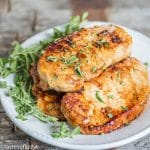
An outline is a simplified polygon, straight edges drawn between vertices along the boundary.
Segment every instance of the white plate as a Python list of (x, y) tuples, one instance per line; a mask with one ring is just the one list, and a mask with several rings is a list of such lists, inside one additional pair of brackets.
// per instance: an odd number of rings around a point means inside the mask
[[(5, 95), (5, 90), (1, 90), (0, 93), (2, 106), (11, 120), (22, 130), (29, 135), (45, 143), (68, 149), (90, 150), (97, 149), (104, 149), (116, 147), (132, 142), (150, 133), (150, 119), (149, 115), (150, 113), (150, 109), (147, 108), (150, 107), (150, 102), (149, 100), (144, 111), (140, 116), (140, 117), (135, 120), (128, 126), (117, 130), (108, 134), (102, 135), (78, 135), (71, 139), (55, 139), (50, 136), (50, 124), (43, 123), (41, 122), (37, 119), (31, 116), (30, 115), (27, 121), (22, 121), (15, 118), (16, 115), (15, 106), (12, 101), (13, 100)], [(141, 61), (150, 63), (150, 39), (147, 37), (135, 31), (125, 28), (128, 32), (132, 35), (133, 39), (132, 56), (134, 56), (141, 60)], [(35, 43), (47, 37), (47, 35), (52, 33), (53, 29), (49, 29), (36, 35), (29, 39), (25, 41), (22, 45), (25, 47), (27, 47), (34, 43)], [(104, 24), (104, 22), (89, 22), (85, 24), (83, 25), (85, 26), (91, 26)], [(7, 81), (8, 85), (13, 85), (13, 75), (11, 75), (5, 79)], [(59, 26), (59, 28), (63, 28), (63, 26)]]

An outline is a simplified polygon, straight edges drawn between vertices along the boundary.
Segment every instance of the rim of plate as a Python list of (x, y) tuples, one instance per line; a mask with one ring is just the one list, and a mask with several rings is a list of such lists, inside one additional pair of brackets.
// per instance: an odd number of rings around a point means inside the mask
[[(140, 131), (132, 136), (129, 137), (122, 140), (122, 139), (118, 141), (104, 144), (88, 145), (89, 144), (84, 145), (74, 144), (62, 143), (62, 141), (50, 140), (49, 141), (44, 138), (45, 135), (42, 135), (42, 134), (27, 127), (21, 122), (17, 121), (17, 119), (13, 118), (15, 117), (10, 115), (12, 115), (5, 106), (3, 98), (0, 94), (0, 97), (1, 103), (5, 111), (7, 116), (13, 121), (15, 125), (27, 134), (36, 139), (43, 142), (43, 143), (47, 143), (47, 144), (62, 148), (80, 150), (96, 150), (112, 148), (121, 146), (127, 144), (128, 144), (145, 136), (149, 134), (150, 132), (150, 126)], [(139, 36), (143, 36), (145, 38), (150, 41), (150, 38), (134, 30), (128, 28), (121, 25), (116, 24), (111, 22), (91, 21), (89, 21), (86, 23), (82, 25), (90, 25), (90, 24), (94, 25), (99, 24), (99, 25), (106, 24), (113, 24), (119, 26), (120, 26), (131, 32), (138, 34)], [(50, 33), (53, 31), (53, 28), (51, 28), (46, 30), (45, 30), (34, 35), (26, 40), (22, 43), (22, 46), (24, 46), (28, 43), (32, 44), (35, 42), (28, 42), (32, 40), (32, 39), (36, 39), (36, 37), (43, 34)], [(62, 25), (56, 26), (56, 28), (63, 28), (65, 25), (66, 24)], [(0, 93), (3, 92), (0, 89)]]

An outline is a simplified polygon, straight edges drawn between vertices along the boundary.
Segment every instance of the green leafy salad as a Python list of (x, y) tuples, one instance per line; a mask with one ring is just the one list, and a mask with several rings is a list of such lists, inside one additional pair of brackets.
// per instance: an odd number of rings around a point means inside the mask
[[(63, 30), (60, 30), (56, 28), (54, 28), (53, 35), (52, 35), (48, 38), (43, 40), (38, 43), (26, 48), (24, 48), (17, 42), (13, 42), (12, 47), (13, 45), (13, 49), (8, 57), (9, 58), (0, 58), (0, 77), (5, 78), (9, 75), (13, 73), (15, 74), (14, 81), (14, 86), (12, 87), (6, 85), (8, 84), (4, 81), (0, 81), (0, 88), (6, 88), (8, 89), (6, 94), (12, 98), (14, 102), (18, 115), (16, 116), (17, 118), (22, 120), (26, 120), (28, 115), (32, 115), (39, 119), (40, 121), (45, 122), (50, 122), (54, 123), (55, 129), (51, 135), (52, 137), (57, 138), (71, 137), (75, 135), (80, 133), (80, 128), (78, 127), (74, 128), (76, 129), (71, 130), (65, 122), (59, 122), (57, 118), (55, 117), (49, 116), (45, 114), (37, 108), (35, 99), (33, 95), (32, 94), (31, 89), (33, 82), (31, 76), (30, 78), (29, 70), (31, 66), (31, 64), (33, 64), (37, 62), (44, 49), (51, 43), (55, 42), (56, 41), (60, 38), (65, 36), (75, 31), (79, 30), (80, 26), (81, 23), (85, 21), (88, 15), (87, 11), (80, 16), (74, 16), (71, 18), (69, 23), (65, 26)], [(51, 59), (53, 58), (48, 58)]]

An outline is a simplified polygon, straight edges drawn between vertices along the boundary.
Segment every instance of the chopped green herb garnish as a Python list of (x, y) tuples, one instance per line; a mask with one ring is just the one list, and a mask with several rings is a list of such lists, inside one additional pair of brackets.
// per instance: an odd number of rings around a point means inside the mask
[(105, 135), (105, 133), (101, 133), (98, 135)]
[(121, 106), (121, 109), (127, 111), (129, 109), (125, 106)]
[(80, 49), (79, 52), (79, 53), (83, 54), (85, 52), (84, 49)]
[(106, 115), (110, 118), (113, 118), (113, 114), (110, 113)]
[(74, 64), (79, 60), (77, 56), (76, 55), (72, 55), (70, 58), (65, 58), (64, 56), (61, 60), (64, 64), (69, 65), (73, 65)]
[(131, 123), (127, 122), (126, 121), (125, 126), (127, 126)]
[(125, 86), (125, 82), (121, 81), (120, 80), (120, 85)]
[(104, 102), (101, 96), (100, 91), (96, 91), (96, 97), (100, 102), (104, 103)]
[(114, 97), (114, 95), (108, 95), (108, 98), (113, 99)]
[(66, 57), (62, 57), (61, 60), (64, 64), (67, 64), (67, 58)]
[(149, 66), (148, 62), (145, 62), (144, 64), (148, 69), (148, 64)]
[(104, 46), (102, 47), (109, 48), (109, 42), (107, 40), (103, 39), (102, 39), (98, 41), (97, 40), (97, 44), (101, 47)]
[(76, 74), (80, 77), (83, 77), (83, 74), (80, 68), (80, 64), (78, 63), (75, 68), (75, 70)]
[(121, 73), (117, 72), (116, 81), (119, 81), (120, 79), (120, 74)]
[(7, 86), (7, 82), (5, 81), (0, 81), (0, 88), (6, 88)]
[(90, 45), (87, 46), (88, 50), (91, 50), (92, 46)]
[(57, 138), (65, 138), (69, 137), (70, 138), (74, 136), (75, 135), (80, 134), (80, 127), (76, 127), (76, 128), (72, 130), (70, 129), (69, 128), (65, 122), (61, 122), (55, 129), (57, 131), (54, 131), (51, 135), (52, 137)]
[(95, 73), (97, 71), (97, 67), (95, 65), (93, 68), (92, 66), (91, 72)]
[(51, 61), (54, 62), (58, 61), (58, 58), (54, 56), (48, 56), (47, 59), (47, 61)]
[(65, 62), (67, 65), (71, 65), (75, 63), (79, 60), (76, 56), (77, 55), (72, 55), (72, 56), (65, 61)]
[(68, 65), (70, 65), (78, 61), (78, 57), (77, 59), (76, 55), (71, 56), (68, 60)]

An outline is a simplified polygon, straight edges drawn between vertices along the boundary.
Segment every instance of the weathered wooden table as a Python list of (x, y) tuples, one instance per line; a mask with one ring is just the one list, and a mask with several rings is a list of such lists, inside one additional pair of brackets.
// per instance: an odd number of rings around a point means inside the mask
[[(131, 28), (139, 31), (150, 37), (150, 0), (0, 0), (0, 55), (2, 56), (7, 55), (11, 48), (11, 42), (16, 40), (21, 42), (38, 32), (48, 28), (68, 22), (71, 15), (80, 14), (85, 11), (89, 11), (89, 20), (95, 20), (108, 21), (120, 24)], [(0, 149), (36, 149), (43, 150), (47, 149), (52, 150), (61, 150), (61, 148), (58, 148), (44, 144), (30, 137), (18, 129), (8, 118), (5, 113), (3, 109), (0, 104)], [(146, 137), (128, 145), (115, 149), (119, 150), (150, 150), (150, 135)]]

